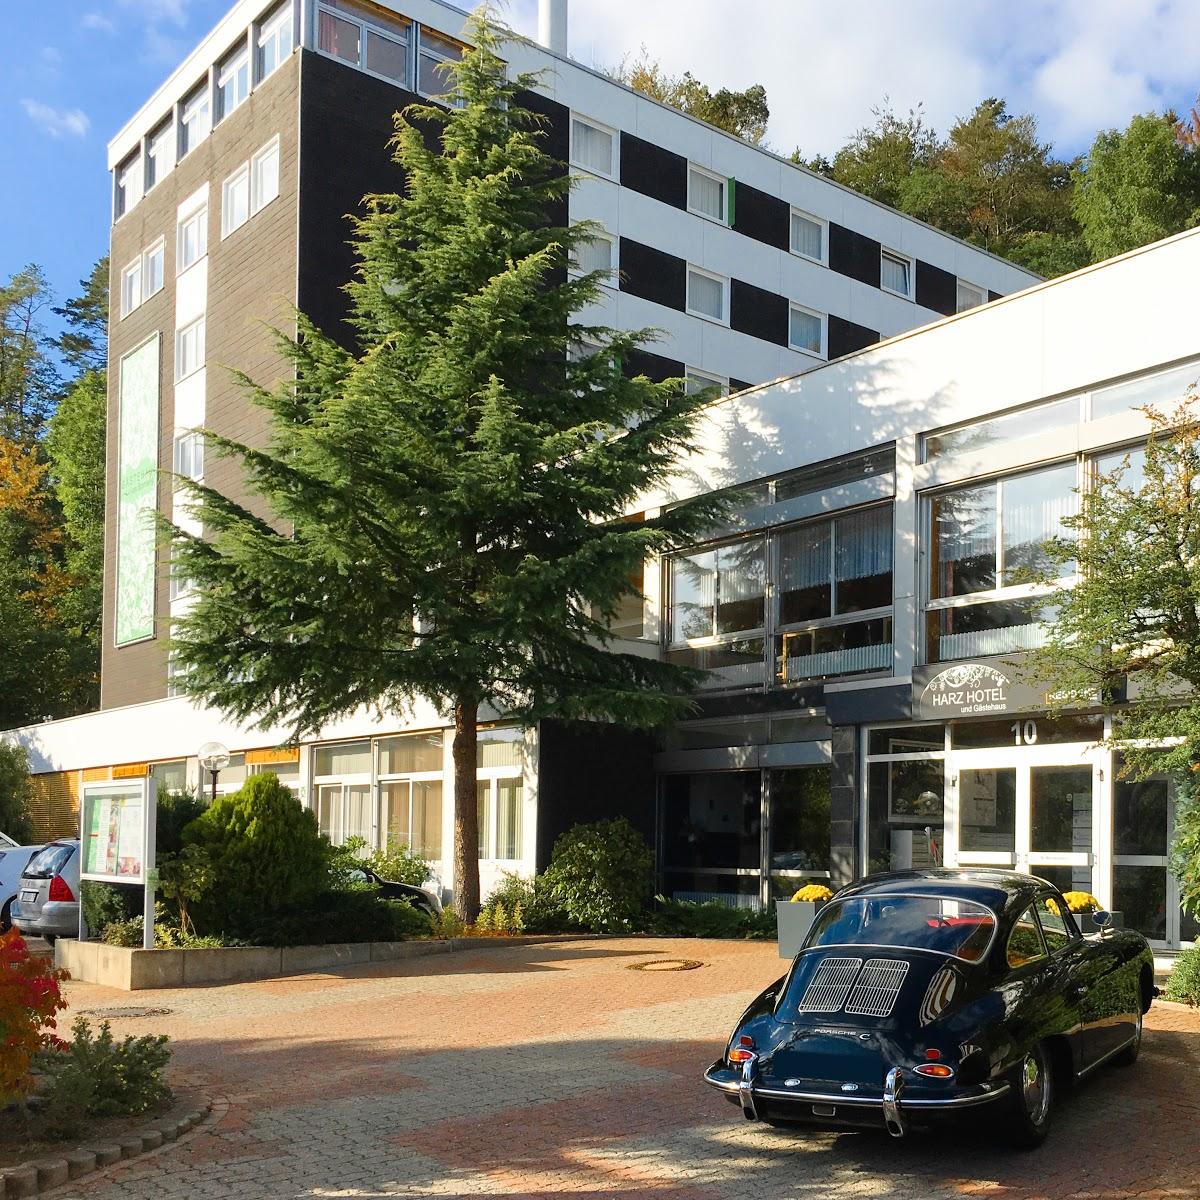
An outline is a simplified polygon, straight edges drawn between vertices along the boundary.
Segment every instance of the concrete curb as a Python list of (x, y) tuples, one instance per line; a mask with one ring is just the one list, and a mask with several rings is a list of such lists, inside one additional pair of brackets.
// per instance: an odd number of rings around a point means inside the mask
[(182, 1117), (154, 1122), (141, 1131), (109, 1142), (101, 1141), (67, 1150), (62, 1153), (0, 1170), (0, 1196), (6, 1200), (42, 1195), (63, 1185), (122, 1162), (148, 1155), (199, 1130), (215, 1112), (218, 1121), (229, 1107), (225, 1100), (205, 1101)]

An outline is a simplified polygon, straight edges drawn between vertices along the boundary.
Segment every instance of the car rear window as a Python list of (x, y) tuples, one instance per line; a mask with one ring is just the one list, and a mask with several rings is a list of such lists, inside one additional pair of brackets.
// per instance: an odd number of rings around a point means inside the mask
[(74, 852), (74, 846), (52, 843), (38, 852), (32, 857), (24, 871), (24, 876), (31, 878), (51, 878), (60, 873)]
[(980, 961), (986, 952), (995, 928), (995, 916), (988, 907), (966, 900), (941, 897), (900, 895), (850, 897), (827, 904), (818, 915), (809, 936), (807, 946), (858, 945), (933, 950), (971, 962)]

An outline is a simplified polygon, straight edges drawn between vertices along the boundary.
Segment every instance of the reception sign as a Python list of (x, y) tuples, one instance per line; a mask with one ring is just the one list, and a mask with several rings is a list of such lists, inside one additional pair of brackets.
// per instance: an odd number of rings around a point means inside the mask
[(963, 661), (915, 667), (912, 674), (912, 716), (914, 720), (940, 720), (1037, 711), (1060, 705), (1085, 708), (1096, 705), (1100, 697), (1094, 693), (1068, 693), (1030, 679), (1019, 661), (999, 659)]
[(148, 804), (150, 795), (149, 778), (143, 777), (105, 785), (84, 785), (81, 800), (81, 877), (85, 879), (130, 884), (145, 884), (148, 853)]

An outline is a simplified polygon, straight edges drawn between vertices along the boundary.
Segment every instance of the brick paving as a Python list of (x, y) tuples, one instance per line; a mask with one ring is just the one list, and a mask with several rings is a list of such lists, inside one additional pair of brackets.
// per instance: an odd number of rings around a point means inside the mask
[[(61, 1200), (207, 1200), (320, 1197), (658, 1197), (669, 1200), (856, 1200), (865, 1198), (1027, 1200), (1196, 1200), (1200, 1190), (1200, 1014), (1156, 1003), (1139, 1063), (1130, 1070), (1107, 1069), (1061, 1102), (1051, 1140), (1033, 1154), (1012, 1154), (971, 1133), (912, 1137), (901, 1142), (870, 1134), (789, 1133), (750, 1123), (699, 1079), (746, 1002), (782, 970), (771, 944), (628, 939), (489, 949), (279, 980), (190, 990), (127, 994), (76, 983), (66, 985), (72, 1010), (133, 1004), (169, 1008), (169, 1016), (114, 1020), (115, 1033), (166, 1032), (175, 1040), (177, 1077), (229, 1103), (224, 1115), (188, 1142), (59, 1189)], [(628, 964), (662, 956), (701, 959), (703, 968), (679, 973), (628, 972)]]

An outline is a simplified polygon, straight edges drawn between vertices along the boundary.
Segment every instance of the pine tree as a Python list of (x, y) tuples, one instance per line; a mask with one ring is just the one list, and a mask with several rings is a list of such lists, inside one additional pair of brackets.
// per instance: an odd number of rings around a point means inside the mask
[(543, 148), (542, 119), (521, 105), (536, 76), (507, 77), (496, 31), (484, 12), (471, 20), (472, 48), (447, 73), (452, 106), (414, 106), (397, 116), (393, 155), (406, 174), (405, 195), (370, 195), (354, 232), (359, 264), (348, 291), (359, 353), (344, 350), (300, 314), (297, 337), (277, 335), (295, 380), (271, 390), (242, 378), (248, 393), (271, 417), (270, 445), (261, 451), (208, 432), (208, 447), (243, 462), (253, 499), (249, 505), (200, 485), (189, 488), (206, 538), (167, 526), (178, 568), (196, 584), (197, 602), (174, 630), (187, 692), (246, 722), (287, 723), (301, 737), (364, 705), (395, 712), (423, 696), (454, 716), (455, 908), (468, 921), (478, 913), (476, 722), (482, 703), (530, 723), (549, 713), (650, 727), (686, 710), (693, 674), (654, 659), (614, 651), (607, 626), (647, 557), (690, 541), (721, 511), (719, 498), (670, 508), (647, 520), (623, 519), (637, 497), (664, 480), (687, 447), (705, 396), (686, 397), (679, 381), (659, 384), (624, 377), (620, 361), (654, 334), (568, 324), (599, 292), (601, 274), (568, 271), (574, 251), (597, 231), (588, 222), (557, 228), (548, 215), (564, 210), (571, 179)]

